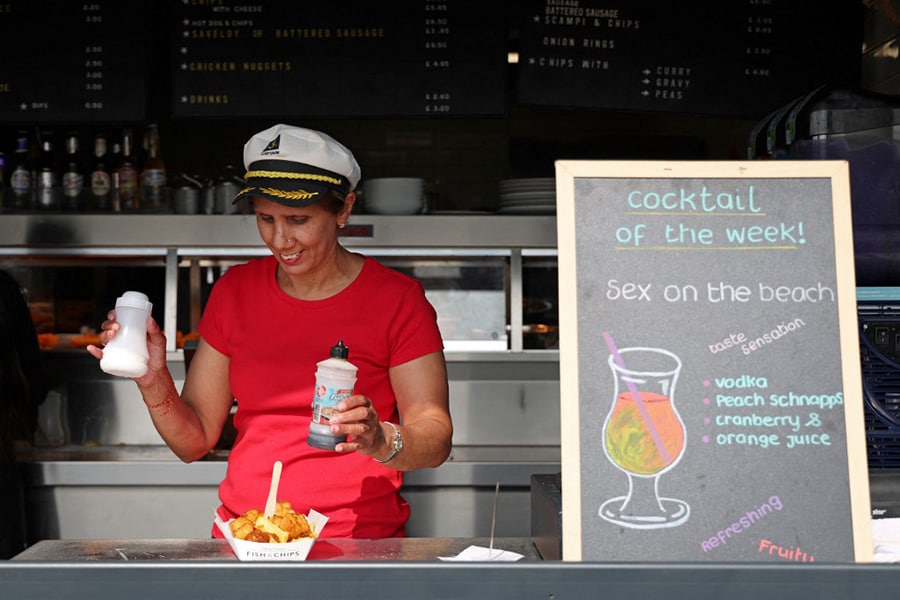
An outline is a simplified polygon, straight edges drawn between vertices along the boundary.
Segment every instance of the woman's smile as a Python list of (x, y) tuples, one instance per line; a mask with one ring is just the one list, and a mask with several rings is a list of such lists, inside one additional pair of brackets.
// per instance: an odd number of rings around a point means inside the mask
[(298, 261), (302, 253), (301, 251), (297, 251), (289, 254), (283, 253), (279, 254), (281, 261), (285, 264), (293, 264)]

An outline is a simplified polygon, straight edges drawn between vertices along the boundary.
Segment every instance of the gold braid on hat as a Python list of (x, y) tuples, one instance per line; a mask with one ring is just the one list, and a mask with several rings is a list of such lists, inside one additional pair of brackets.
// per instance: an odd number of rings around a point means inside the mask
[(245, 173), (245, 179), (256, 177), (275, 179), (299, 179), (325, 182), (340, 186), (343, 182), (337, 178), (324, 175), (301, 173), (295, 173), (279, 171), (256, 170)]
[(311, 192), (303, 190), (293, 191), (286, 191), (274, 188), (264, 187), (260, 187), (256, 188), (245, 188), (241, 193), (248, 191), (257, 190), (262, 193), (271, 196), (291, 200), (304, 200), (312, 198), (320, 194), (317, 192)]

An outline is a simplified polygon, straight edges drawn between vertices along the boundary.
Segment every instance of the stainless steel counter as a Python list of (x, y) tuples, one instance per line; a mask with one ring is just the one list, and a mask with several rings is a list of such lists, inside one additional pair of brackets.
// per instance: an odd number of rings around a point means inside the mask
[[(147, 539), (139, 540), (119, 539), (105, 540), (44, 540), (32, 546), (12, 559), (19, 561), (69, 561), (73, 560), (106, 561), (189, 560), (196, 561), (238, 561), (227, 542), (220, 539)], [(454, 556), (472, 544), (489, 548), (489, 538), (408, 538), (362, 539), (323, 538), (315, 543), (308, 557), (307, 561), (432, 561), (443, 556)], [(496, 550), (507, 550), (523, 555), (523, 560), (541, 560), (540, 556), (531, 540), (526, 538), (496, 538), (492, 547)]]
[[(217, 489), (227, 470), (227, 453), (212, 454), (208, 459), (185, 465), (166, 446), (69, 446), (21, 451), (18, 457), (24, 466), (27, 487), (29, 535), (32, 542), (45, 539), (118, 538), (202, 538), (210, 534), (213, 511), (218, 504)], [(406, 534), (417, 537), (475, 537), (489, 535), (494, 488), (499, 481), (501, 487), (495, 535), (519, 538), (530, 535), (530, 480), (532, 474), (551, 474), (560, 472), (559, 447), (464, 447), (454, 448), (451, 459), (439, 467), (407, 473), (402, 493), (413, 509)], [(136, 511), (142, 518), (132, 518)]]
[(591, 598), (596, 596), (653, 600), (759, 600), (796, 600), (801, 597), (829, 600), (893, 598), (900, 587), (900, 569), (895, 565), (867, 564), (820, 564), (578, 563), (541, 560), (530, 539), (496, 538), (495, 547), (525, 555), (517, 562), (441, 562), (436, 557), (455, 555), (471, 544), (487, 547), (487, 538), (412, 538), (371, 540), (323, 539), (315, 544), (306, 562), (239, 562), (223, 540), (62, 540), (41, 542), (9, 561), (0, 561), (0, 581), (4, 582), (2, 596), (19, 600), (58, 598), (112, 598), (185, 600), (198, 598), (237, 599), (252, 597), (277, 598), (357, 598), (395, 600), (486, 598), (493, 600)]
[(895, 598), (900, 585), (900, 570), (894, 565), (862, 564), (795, 564), (567, 563), (556, 561), (449, 563), (437, 561), (368, 561), (312, 560), (296, 563), (258, 563), (216, 560), (12, 561), (0, 562), (2, 597), (24, 600), (56, 598), (154, 600), (195, 600), (200, 597), (233, 600), (249, 598), (296, 599), (436, 600), (485, 599), (496, 600), (610, 598), (640, 598), (644, 600), (759, 600), (792, 600), (811, 598), (830, 600)]

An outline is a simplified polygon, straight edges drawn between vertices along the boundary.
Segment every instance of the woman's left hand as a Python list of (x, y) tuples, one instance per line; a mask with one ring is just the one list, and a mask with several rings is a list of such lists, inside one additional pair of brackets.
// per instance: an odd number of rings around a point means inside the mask
[(337, 406), (337, 412), (330, 417), (331, 433), (347, 435), (349, 440), (336, 446), (336, 452), (359, 452), (366, 455), (376, 455), (380, 452), (386, 456), (389, 452), (385, 436), (378, 415), (371, 402), (365, 395), (357, 394), (342, 400)]

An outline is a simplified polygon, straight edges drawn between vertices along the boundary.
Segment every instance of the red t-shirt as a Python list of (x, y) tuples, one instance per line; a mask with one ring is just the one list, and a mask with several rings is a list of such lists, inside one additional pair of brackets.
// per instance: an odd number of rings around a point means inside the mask
[(233, 420), (238, 433), (229, 457), (226, 476), (219, 488), (219, 514), (225, 521), (253, 508), (264, 508), (275, 459), (284, 463), (277, 499), (290, 501), (297, 512), (306, 513), (311, 507), (329, 518), (324, 537), (382, 538), (403, 535), (410, 508), (399, 493), (403, 474), (358, 453), (339, 454), (310, 447), (306, 442), (314, 392), (316, 363), (328, 359), (330, 348), (340, 340), (349, 348), (349, 361), (358, 367), (355, 391), (370, 398), (381, 419), (397, 422), (396, 402), (387, 370), (443, 348), (435, 312), (418, 281), (367, 258), (358, 277), (345, 289), (327, 300), (302, 301), (286, 295), (276, 283), (276, 260), (267, 256), (229, 269), (215, 284), (198, 328), (205, 342), (230, 358), (229, 381), (238, 406)]

